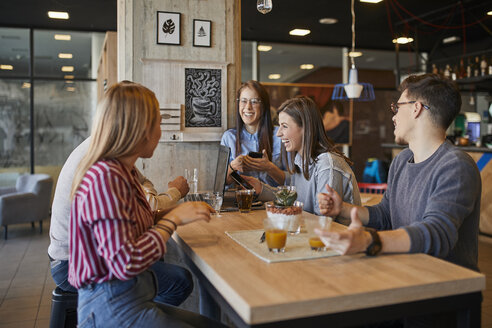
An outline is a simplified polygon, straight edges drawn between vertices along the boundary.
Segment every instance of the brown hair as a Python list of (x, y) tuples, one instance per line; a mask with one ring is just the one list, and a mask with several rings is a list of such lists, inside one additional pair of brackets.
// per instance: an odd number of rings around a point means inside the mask
[(236, 151), (235, 158), (241, 154), (241, 133), (244, 126), (239, 110), (239, 99), (242, 91), (247, 88), (254, 90), (258, 95), (261, 101), (260, 106), (260, 118), (258, 130), (259, 149), (260, 153), (264, 149), (266, 150), (269, 160), (272, 160), (273, 136), (273, 124), (271, 119), (269, 95), (265, 88), (258, 82), (253, 80), (251, 80), (242, 84), (237, 92), (236, 109), (237, 107), (236, 124)]
[(102, 159), (116, 159), (121, 157), (135, 154), (138, 147), (156, 120), (160, 120), (159, 105), (154, 93), (147, 88), (139, 84), (127, 81), (125, 81), (112, 85), (106, 92), (102, 100), (98, 105), (92, 127), (90, 145), (87, 153), (79, 164), (75, 173), (72, 187), (71, 196), (74, 196), (85, 174), (93, 164)]
[(344, 111), (343, 103), (339, 101), (330, 99), (327, 102), (324, 106), (320, 108), (321, 116), (322, 118), (326, 112), (334, 113), (334, 109), (337, 109), (338, 114), (343, 117)]
[(429, 106), (428, 110), (433, 123), (444, 129), (447, 129), (460, 111), (462, 102), (460, 93), (456, 83), (448, 79), (442, 77), (436, 74), (423, 74), (421, 75), (412, 75), (406, 78), (401, 84), (399, 88), (401, 92), (407, 91), (407, 95), (414, 100), (420, 101), (425, 105)]
[[(316, 162), (318, 155), (328, 152), (338, 155), (344, 158), (349, 165), (354, 164), (336, 148), (335, 145), (326, 135), (322, 122), (321, 115), (315, 102), (309, 98), (304, 96), (301, 96), (289, 99), (280, 105), (278, 112), (279, 114), (283, 112), (291, 117), (299, 127), (303, 128), (304, 133), (302, 141), (303, 147), (302, 152), (302, 166), (301, 170), (293, 164), (297, 152), (291, 152), (291, 160), (288, 169), (290, 173), (298, 173), (302, 172), (305, 178), (309, 181), (309, 163), (312, 161)], [(287, 161), (284, 155), (285, 163)]]

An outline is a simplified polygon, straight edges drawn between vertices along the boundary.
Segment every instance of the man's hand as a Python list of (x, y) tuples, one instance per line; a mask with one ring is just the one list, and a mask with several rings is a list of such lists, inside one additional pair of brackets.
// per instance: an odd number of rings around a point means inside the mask
[(325, 245), (331, 248), (342, 255), (346, 255), (364, 252), (370, 244), (372, 240), (371, 234), (363, 229), (362, 223), (358, 216), (358, 211), (355, 207), (350, 212), (352, 221), (347, 230), (340, 232), (334, 232), (316, 229), (315, 230), (316, 234), (318, 234)]
[(187, 180), (182, 176), (178, 176), (177, 178), (172, 181), (171, 180), (168, 184), (168, 188), (174, 187), (177, 188), (181, 195), (181, 198), (185, 196), (189, 191), (189, 186)]
[(334, 217), (339, 215), (341, 211), (343, 202), (339, 194), (326, 183), (326, 187), (327, 193), (319, 193), (317, 196), (320, 209), (320, 214), (328, 216), (334, 216)]

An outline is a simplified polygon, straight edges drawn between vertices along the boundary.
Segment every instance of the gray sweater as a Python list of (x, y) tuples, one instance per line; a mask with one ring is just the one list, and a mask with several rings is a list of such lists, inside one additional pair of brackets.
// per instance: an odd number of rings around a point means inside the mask
[(381, 230), (405, 229), (410, 237), (411, 244), (410, 253), (426, 253), (466, 267), (478, 271), (477, 263), (478, 259), (478, 238), (480, 210), (481, 186), (481, 178), (477, 166), (471, 157), (456, 148), (448, 142), (444, 142), (431, 157), (420, 163), (414, 163), (413, 152), (409, 149), (405, 149), (393, 161), (390, 168), (388, 180), (388, 188), (380, 204), (368, 208), (370, 217), (368, 226)]

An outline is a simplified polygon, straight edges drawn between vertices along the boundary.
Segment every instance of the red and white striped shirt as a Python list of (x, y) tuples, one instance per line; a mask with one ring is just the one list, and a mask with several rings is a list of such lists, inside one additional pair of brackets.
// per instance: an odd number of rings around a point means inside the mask
[(69, 281), (75, 288), (80, 288), (86, 284), (106, 282), (113, 279), (128, 280), (144, 271), (165, 254), (165, 243), (160, 234), (152, 228), (154, 216), (139, 182), (135, 168), (130, 173), (118, 160), (110, 160), (96, 162), (86, 173), (75, 195), (72, 205), (69, 232)]

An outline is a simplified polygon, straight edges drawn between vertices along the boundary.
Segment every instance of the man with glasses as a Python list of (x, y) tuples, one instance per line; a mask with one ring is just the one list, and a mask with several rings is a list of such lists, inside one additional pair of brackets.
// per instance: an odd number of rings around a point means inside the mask
[[(382, 253), (426, 253), (477, 271), (479, 218), (480, 214), (481, 178), (477, 167), (472, 158), (446, 140), (446, 131), (460, 110), (461, 104), (461, 96), (455, 84), (451, 81), (434, 74), (413, 75), (404, 80), (400, 86), (401, 95), (397, 103), (392, 105), (395, 140), (397, 144), (408, 144), (408, 149), (403, 150), (392, 162), (389, 173), (387, 189), (379, 205), (363, 207), (342, 202), (340, 196), (327, 185), (327, 193), (318, 194), (321, 214), (351, 218), (351, 224), (345, 232), (319, 232), (321, 239), (332, 248), (343, 254), (352, 254), (364, 251), (369, 257)], [(404, 322), (405, 326), (432, 327), (448, 327), (455, 326), (456, 316), (447, 314), (407, 318)]]
[(478, 236), (481, 190), (481, 178), (477, 167), (472, 158), (446, 140), (446, 130), (460, 111), (461, 97), (455, 84), (451, 81), (434, 74), (426, 74), (417, 76), (409, 76), (400, 86), (401, 95), (397, 103), (392, 105), (395, 140), (397, 144), (408, 144), (408, 149), (403, 150), (393, 161), (389, 172), (388, 187), (380, 204), (370, 207), (360, 207), (342, 202), (339, 195), (327, 186), (328, 192), (317, 195), (322, 215), (350, 217), (352, 222), (347, 231), (342, 233), (328, 232), (320, 233), (324, 240), (333, 248), (344, 254), (365, 252), (369, 255), (376, 255), (380, 253), (426, 253), (478, 271)]

